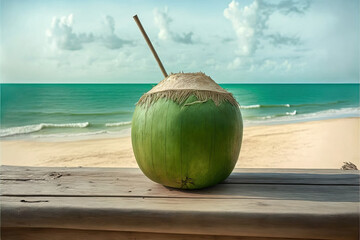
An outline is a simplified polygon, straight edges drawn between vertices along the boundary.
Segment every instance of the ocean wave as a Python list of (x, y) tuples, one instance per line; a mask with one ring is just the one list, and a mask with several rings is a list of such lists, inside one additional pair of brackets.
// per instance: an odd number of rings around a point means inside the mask
[(285, 107), (289, 107), (292, 105), (288, 104), (278, 104), (262, 105), (258, 104), (256, 105), (244, 105), (240, 106), (240, 109), (246, 109), (261, 108), (272, 108)]
[(293, 116), (297, 114), (297, 111), (295, 110), (292, 112), (286, 112), (286, 116), (287, 115)]
[(290, 105), (293, 107), (297, 107), (312, 106), (326, 106), (335, 105), (340, 103), (344, 103), (347, 101), (343, 101), (342, 100), (338, 101), (329, 102), (321, 103), (311, 103), (295, 104)]
[(316, 103), (309, 103), (291, 104), (262, 104), (248, 105), (244, 105), (240, 106), (240, 109), (246, 109), (263, 108), (269, 108), (290, 107), (297, 107), (316, 106), (328, 106), (335, 105), (340, 103), (344, 103), (347, 101), (332, 101), (334, 102)]
[(305, 117), (325, 117), (338, 116), (336, 115), (343, 116), (360, 116), (360, 107), (352, 107), (354, 108), (349, 108), (331, 109), (325, 110), (312, 113), (302, 114), (298, 116)]
[(279, 114), (260, 117), (255, 117), (245, 118), (245, 122), (250, 124), (273, 123), (280, 122), (303, 121), (307, 121), (311, 120), (322, 119), (342, 117), (360, 117), (360, 107), (354, 107), (352, 108), (329, 109), (311, 113), (299, 114), (296, 110), (292, 112), (287, 112), (284, 114)]
[(263, 116), (248, 116), (247, 119), (252, 120), (263, 120), (277, 118), (288, 116), (295, 116), (297, 114), (297, 110), (295, 110), (291, 112), (287, 112), (278, 114)]
[(31, 125), (27, 125), (23, 126), (0, 129), (0, 137), (5, 137), (23, 134), (28, 134), (32, 133), (37, 132), (45, 128), (85, 128), (89, 126), (89, 122), (84, 122), (80, 123), (67, 123), (63, 124), (43, 123)]
[(93, 135), (106, 134), (110, 133), (110, 132), (103, 130), (99, 131), (97, 131), (81, 133), (67, 133), (49, 134), (42, 134), (32, 136), (35, 138), (55, 138), (76, 137), (89, 136)]
[(124, 111), (104, 112), (87, 112), (83, 113), (79, 112), (78, 113), (74, 112), (49, 112), (29, 111), (21, 111), (19, 112), (10, 112), (8, 113), (19, 114), (37, 115), (56, 116), (104, 116), (119, 115), (123, 115), (132, 114), (132, 112), (130, 111)]
[(103, 130), (93, 131), (78, 133), (67, 133), (45, 134), (38, 134), (26, 135), (31, 139), (35, 139), (41, 141), (45, 140), (46, 141), (70, 141), (86, 139), (100, 138), (105, 137), (105, 138), (114, 137), (124, 137), (129, 136), (131, 135), (131, 131), (128, 127), (128, 129), (124, 129), (119, 131), (113, 131)]
[(131, 123), (131, 121), (126, 121), (128, 122), (122, 122), (108, 123), (105, 124), (106, 127), (114, 127), (119, 126), (130, 125)]
[(262, 106), (260, 105), (249, 105), (247, 106), (240, 106), (240, 109), (246, 109), (259, 108)]
[(89, 113), (60, 113), (63, 114), (67, 114), (71, 116), (104, 116), (119, 115), (132, 114), (132, 112), (130, 111), (116, 111), (112, 112), (105, 112)]

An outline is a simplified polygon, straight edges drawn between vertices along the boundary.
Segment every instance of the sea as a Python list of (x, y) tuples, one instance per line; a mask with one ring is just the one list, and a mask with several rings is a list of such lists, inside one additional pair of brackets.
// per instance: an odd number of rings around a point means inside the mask
[[(131, 122), (136, 103), (143, 94), (157, 84), (0, 84), (1, 106), (0, 140), (27, 139), (50, 141), (55, 140), (68, 140), (107, 137), (130, 136)], [(225, 89), (232, 93), (239, 103), (245, 127), (260, 125), (279, 124), (348, 117), (360, 117), (359, 94), (359, 84), (219, 84)]]

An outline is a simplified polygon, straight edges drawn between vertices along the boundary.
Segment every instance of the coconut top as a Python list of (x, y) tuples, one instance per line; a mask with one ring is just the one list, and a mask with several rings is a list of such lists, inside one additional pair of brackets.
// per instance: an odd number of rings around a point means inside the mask
[(200, 102), (205, 102), (211, 99), (217, 105), (221, 104), (221, 102), (225, 101), (229, 102), (234, 105), (238, 106), (238, 104), (232, 95), (232, 94), (227, 91), (221, 87), (210, 77), (203, 73), (199, 72), (197, 73), (178, 73), (172, 74), (167, 77), (149, 91), (142, 96), (137, 104), (143, 104), (150, 105), (154, 102), (160, 98), (165, 98), (170, 99), (180, 104), (184, 103), (191, 95), (195, 95)]
[(212, 78), (201, 72), (197, 73), (176, 73), (170, 75), (160, 82), (147, 93), (148, 94), (170, 90), (193, 90), (210, 91), (222, 93), (229, 93), (217, 84)]

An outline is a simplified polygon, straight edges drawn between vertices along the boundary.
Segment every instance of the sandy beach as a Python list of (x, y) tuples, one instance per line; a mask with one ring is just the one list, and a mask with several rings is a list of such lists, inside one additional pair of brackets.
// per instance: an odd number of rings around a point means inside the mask
[[(359, 150), (360, 142), (360, 118), (345, 118), (339, 119), (324, 120), (300, 123), (248, 127), (244, 129), (244, 139), (238, 162), (236, 167), (241, 168), (308, 168), (339, 169), (345, 161), (352, 162), (359, 167), (360, 154)], [(133, 155), (130, 136), (121, 138), (97, 139), (74, 141), (48, 142), (16, 140), (1, 141), (1, 165), (31, 166), (86, 167), (137, 167), (136, 161)]]

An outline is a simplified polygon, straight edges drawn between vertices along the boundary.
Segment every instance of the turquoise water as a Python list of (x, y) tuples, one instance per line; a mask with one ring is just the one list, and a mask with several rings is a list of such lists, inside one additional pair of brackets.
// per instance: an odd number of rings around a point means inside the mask
[[(106, 136), (128, 135), (135, 104), (142, 94), (150, 90), (156, 84), (1, 84), (1, 124), (0, 135), (2, 139), (25, 138), (44, 138)], [(244, 121), (246, 126), (270, 124), (275, 124), (333, 118), (359, 116), (360, 111), (359, 104), (359, 84), (222, 84), (221, 86), (231, 92), (239, 102)]]

